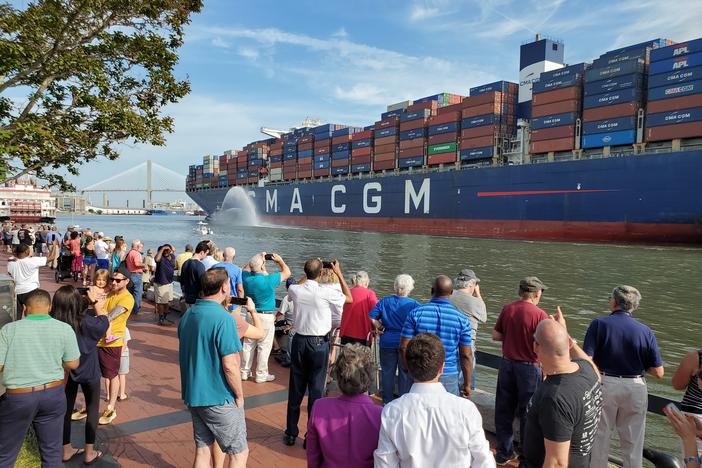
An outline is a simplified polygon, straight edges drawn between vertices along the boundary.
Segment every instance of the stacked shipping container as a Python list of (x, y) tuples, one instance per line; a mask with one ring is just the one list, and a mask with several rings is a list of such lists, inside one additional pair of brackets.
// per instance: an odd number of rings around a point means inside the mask
[[(397, 164), (398, 168), (419, 167), (424, 165), (425, 148), (427, 143), (427, 122), (436, 108), (433, 104), (437, 101), (426, 101), (422, 102), (415, 101), (413, 105), (408, 107), (408, 111), (400, 115), (399, 136), (399, 148)], [(414, 106), (421, 106), (418, 110), (410, 111)]]
[(381, 120), (375, 123), (373, 132), (374, 138), (373, 143), (372, 170), (383, 170), (395, 168), (399, 139), (400, 117), (396, 116), (392, 116)]
[(352, 134), (351, 151), (351, 173), (362, 173), (371, 171), (371, 161), (373, 145), (373, 130), (370, 129)]
[(702, 137), (702, 38), (651, 51), (651, 62), (648, 72), (648, 102), (646, 122), (646, 141), (656, 141), (695, 137)]
[[(477, 94), (464, 98), (461, 104), (461, 136), (459, 148), (461, 161), (470, 162), (489, 160), (496, 156), (495, 149), (501, 137), (505, 136), (509, 137), (514, 135), (516, 131), (516, 111), (518, 87), (513, 83), (500, 82), (476, 88), (472, 88)], [(505, 92), (489, 90), (493, 88), (505, 89)]]
[[(299, 144), (298, 143), (298, 138), (292, 135), (287, 135), (283, 144), (283, 165), (282, 163), (283, 172), (282, 170), (283, 180), (288, 181), (297, 178)], [(312, 145), (308, 143), (309, 149), (305, 151), (309, 153), (307, 157), (310, 161), (310, 167), (311, 169)]]
[(363, 129), (356, 127), (347, 127), (333, 131), (332, 143), (331, 175), (345, 175), (349, 173), (350, 168), (352, 144), (352, 136)]

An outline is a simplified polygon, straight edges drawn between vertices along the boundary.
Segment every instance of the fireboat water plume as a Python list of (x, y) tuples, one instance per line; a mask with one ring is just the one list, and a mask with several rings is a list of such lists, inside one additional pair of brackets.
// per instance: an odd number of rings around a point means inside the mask
[(216, 224), (223, 224), (241, 226), (260, 226), (255, 206), (246, 191), (240, 187), (232, 187), (228, 192), (223, 201), (220, 209), (211, 216), (212, 222)]

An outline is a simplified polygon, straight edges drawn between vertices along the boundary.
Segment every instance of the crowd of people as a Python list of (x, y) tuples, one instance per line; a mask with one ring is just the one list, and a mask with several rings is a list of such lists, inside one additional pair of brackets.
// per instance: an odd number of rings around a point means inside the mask
[[(663, 363), (654, 332), (634, 317), (642, 295), (633, 286), (616, 286), (610, 295), (610, 313), (592, 320), (581, 346), (571, 337), (561, 308), (550, 315), (538, 306), (547, 286), (534, 275), (520, 280), (517, 300), (502, 307), (490, 337), (503, 345), (495, 395), (496, 453), (492, 455), (484, 433), (482, 416), (469, 397), (475, 388), (477, 330), (488, 317), (477, 274), (467, 267), (452, 277), (439, 274), (431, 284), (432, 298), (424, 304), (410, 297), (415, 286), (412, 276), (401, 274), (394, 279), (394, 294), (378, 299), (364, 270), (352, 274), (348, 285), (339, 261), (310, 258), (303, 266), (304, 274), (296, 278), (280, 254), (259, 252), (240, 268), (234, 247), (218, 248), (207, 239), (179, 254), (169, 243), (144, 256), (144, 244), (135, 239), (128, 251), (123, 239), (72, 227), (63, 235), (43, 236), (46, 247), (31, 249), (34, 243), (14, 242), (14, 235), (2, 239), (15, 250), (7, 269), (17, 283), (18, 320), (0, 329), (0, 365), (7, 394), (0, 402), (0, 466), (12, 466), (28, 426), (34, 424), (44, 466), (54, 466), (79, 455), (90, 465), (103, 455), (94, 445), (97, 426), (115, 421), (117, 402), (128, 398), (121, 378), (128, 370), (128, 318), (139, 311), (145, 284), (153, 287), (157, 324), (167, 326), (174, 281), (179, 281), (187, 309), (177, 325), (182, 397), (191, 414), (195, 445), (195, 466), (246, 466), (248, 453), (243, 380), (261, 384), (275, 380), (268, 364), (271, 356), (290, 369), (284, 443), (293, 447), (300, 436), (299, 418), (306, 393), (308, 421), (302, 442), (309, 466), (359, 467), (502, 466), (519, 457), (520, 467), (606, 467), (613, 429), (617, 430), (625, 467), (641, 467), (648, 395), (645, 376), (664, 377)], [(665, 413), (682, 440), (686, 466), (699, 466), (702, 447), (702, 350), (688, 353), (676, 370), (672, 386), (685, 392), (681, 411), (669, 407)], [(80, 268), (85, 288), (63, 285), (52, 297), (39, 286), (38, 269), (46, 265), (55, 244), (72, 255), (72, 268)], [(371, 346), (379, 348), (381, 406), (368, 395), (375, 372)], [(71, 420), (85, 419), (85, 449), (70, 446)], [(105, 382), (107, 405), (100, 414), (101, 382)], [(74, 408), (78, 387), (84, 393), (85, 407)], [(39, 229), (16, 235), (21, 239), (57, 229)], [(340, 395), (324, 398), (333, 381)], [(286, 294), (277, 306), (276, 296), (285, 284)], [(515, 417), (519, 419), (519, 442), (513, 432)]]

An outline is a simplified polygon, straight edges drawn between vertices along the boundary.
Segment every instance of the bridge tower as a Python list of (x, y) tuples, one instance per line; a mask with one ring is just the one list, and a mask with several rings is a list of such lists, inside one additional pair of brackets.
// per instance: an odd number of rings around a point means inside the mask
[(147, 175), (146, 173), (147, 181), (146, 192), (147, 196), (146, 203), (146, 209), (152, 209), (152, 191), (153, 193), (152, 184), (152, 162), (149, 158), (146, 163)]

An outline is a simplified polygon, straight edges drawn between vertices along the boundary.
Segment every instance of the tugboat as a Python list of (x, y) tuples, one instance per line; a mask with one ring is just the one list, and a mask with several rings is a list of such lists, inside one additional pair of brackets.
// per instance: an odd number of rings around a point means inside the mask
[(30, 176), (24, 176), (0, 185), (0, 222), (11, 221), (21, 223), (43, 223), (54, 224), (56, 211), (55, 201), (48, 189), (43, 187), (38, 187), (35, 181)]

